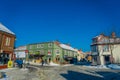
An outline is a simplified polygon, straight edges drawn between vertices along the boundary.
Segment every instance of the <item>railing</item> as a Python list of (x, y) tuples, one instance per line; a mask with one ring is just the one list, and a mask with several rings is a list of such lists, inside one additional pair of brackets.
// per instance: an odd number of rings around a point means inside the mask
[(92, 52), (91, 55), (98, 55), (98, 52)]
[(120, 44), (120, 38), (119, 40), (115, 40), (105, 41), (93, 42), (92, 45), (97, 44)]

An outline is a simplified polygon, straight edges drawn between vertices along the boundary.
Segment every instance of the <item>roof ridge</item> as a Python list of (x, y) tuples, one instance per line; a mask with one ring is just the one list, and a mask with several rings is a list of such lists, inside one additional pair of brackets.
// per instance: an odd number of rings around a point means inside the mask
[(14, 33), (5, 26), (0, 22), (0, 30), (8, 33), (11, 34), (15, 35), (15, 33)]

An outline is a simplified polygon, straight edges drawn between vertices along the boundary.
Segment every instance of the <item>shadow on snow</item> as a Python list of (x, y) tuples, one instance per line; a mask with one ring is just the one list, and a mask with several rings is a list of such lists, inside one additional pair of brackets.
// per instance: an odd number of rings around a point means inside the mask
[[(95, 72), (91, 74), (91, 71), (90, 74), (89, 73), (88, 74), (87, 73), (81, 73), (82, 72), (68, 71), (68, 74), (59, 74), (64, 77), (66, 80), (120, 80), (120, 73), (114, 73), (114, 72)], [(94, 74), (93, 76), (92, 74)], [(91, 75), (90, 75), (91, 74)]]

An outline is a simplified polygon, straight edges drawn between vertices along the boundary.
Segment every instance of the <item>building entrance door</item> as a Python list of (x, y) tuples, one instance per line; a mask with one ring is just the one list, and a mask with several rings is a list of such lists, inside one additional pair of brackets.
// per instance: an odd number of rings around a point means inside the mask
[(105, 64), (110, 64), (110, 55), (106, 55), (105, 57), (104, 55)]

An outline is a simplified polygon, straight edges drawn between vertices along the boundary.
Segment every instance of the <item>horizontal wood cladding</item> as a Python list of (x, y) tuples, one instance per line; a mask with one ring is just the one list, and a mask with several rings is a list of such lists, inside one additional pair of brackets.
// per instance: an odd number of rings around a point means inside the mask
[[(0, 51), (7, 52), (9, 52), (13, 53), (14, 45), (15, 39), (15, 35), (13, 35), (8, 33), (2, 32), (0, 30)], [(1, 53), (2, 52), (0, 52), (0, 53)]]

